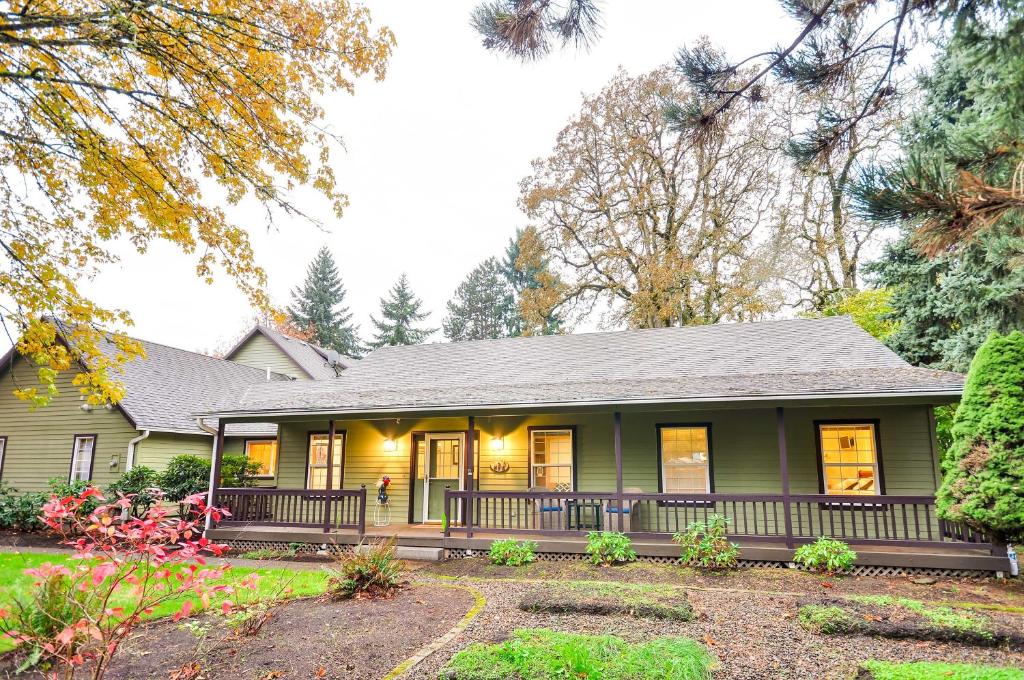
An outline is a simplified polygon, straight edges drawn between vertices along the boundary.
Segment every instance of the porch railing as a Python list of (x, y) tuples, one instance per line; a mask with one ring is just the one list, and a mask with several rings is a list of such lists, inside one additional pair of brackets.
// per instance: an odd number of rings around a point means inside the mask
[(589, 492), (471, 491), (446, 490), (444, 502), (449, 523), (447, 532), (472, 536), (474, 532), (577, 535), (594, 530), (623, 531), (635, 537), (664, 537), (684, 530), (693, 521), (707, 521), (714, 513), (729, 518), (729, 535), (750, 542), (781, 542), (791, 547), (827, 535), (853, 544), (988, 549), (993, 547), (986, 537), (966, 527), (937, 518), (932, 496), (865, 496), (753, 494), (676, 494)]
[(326, 532), (336, 529), (354, 529), (362, 536), (365, 532), (366, 500), (366, 485), (357, 490), (307, 490), (244, 488), (219, 488), (216, 492), (215, 505), (225, 509), (231, 514), (222, 519), (220, 526), (240, 526), (249, 525), (306, 528), (321, 528)]

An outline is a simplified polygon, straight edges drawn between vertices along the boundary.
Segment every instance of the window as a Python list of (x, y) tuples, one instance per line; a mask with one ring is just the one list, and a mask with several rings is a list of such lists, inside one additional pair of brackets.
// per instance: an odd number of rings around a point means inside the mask
[[(327, 482), (327, 454), (328, 434), (324, 433), (310, 434), (309, 441), (307, 489), (325, 489)], [(341, 489), (341, 462), (344, 443), (344, 433), (336, 433), (332, 455), (332, 488)]]
[(710, 426), (665, 426), (658, 427), (661, 464), (662, 492), (667, 493), (694, 494), (703, 494), (712, 492), (710, 440)]
[(273, 477), (276, 471), (277, 457), (277, 443), (276, 439), (270, 439), (268, 440), (246, 440), (245, 445), (245, 454), (249, 461), (255, 461), (260, 463), (260, 469), (256, 474), (260, 476)]
[(573, 491), (573, 462), (573, 438), (574, 434), (572, 429), (530, 429), (530, 450), (532, 487), (555, 491)]
[(818, 424), (818, 432), (822, 463), (823, 486), (825, 494), (854, 495), (875, 495), (881, 493), (876, 434), (876, 426), (871, 423), (856, 424)]
[(69, 479), (70, 482), (79, 481), (86, 481), (90, 480), (92, 473), (92, 466), (95, 449), (95, 445), (96, 439), (95, 435), (76, 435), (74, 439), (73, 451)]

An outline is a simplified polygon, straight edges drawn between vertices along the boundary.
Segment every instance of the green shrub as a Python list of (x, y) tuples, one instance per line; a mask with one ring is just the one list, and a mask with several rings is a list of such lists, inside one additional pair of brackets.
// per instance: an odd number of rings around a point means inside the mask
[(44, 525), (41, 519), (42, 507), (49, 499), (50, 493), (21, 493), (15, 488), (5, 483), (0, 480), (0, 529), (11, 529), (19, 531), (33, 531), (42, 529)]
[(261, 468), (259, 461), (251, 461), (244, 455), (238, 454), (236, 455), (223, 455), (221, 463), (221, 479), (220, 486), (226, 488), (241, 488), (254, 486), (255, 478), (259, 473)]
[(852, 567), (858, 555), (845, 542), (831, 538), (822, 536), (815, 543), (799, 546), (794, 555), (794, 561), (799, 564), (811, 570), (831, 574), (848, 572)]
[(655, 638), (646, 642), (633, 644), (613, 635), (587, 635), (559, 632), (543, 629), (525, 629), (515, 631), (511, 639), (496, 644), (476, 643), (457, 653), (442, 671), (442, 676), (456, 680), (504, 680), (508, 678), (528, 678), (540, 680), (562, 680), (568, 678), (629, 678), (633, 680), (706, 680), (711, 677), (713, 658), (703, 646), (688, 638)]
[(131, 497), (129, 510), (133, 517), (142, 518), (151, 507), (162, 499), (164, 494), (159, 487), (160, 481), (160, 475), (154, 470), (145, 466), (136, 466), (123, 474), (106, 488), (108, 500), (112, 501), (120, 496)]
[(366, 545), (359, 544), (352, 553), (343, 555), (336, 559), (336, 564), (328, 570), (331, 575), (327, 584), (327, 591), (332, 599), (345, 599), (358, 596), (375, 597), (391, 597), (399, 586), (402, 574), (402, 565), (395, 555), (395, 541), (393, 539)]
[(494, 564), (508, 566), (522, 566), (535, 561), (537, 544), (532, 541), (519, 542), (514, 539), (495, 540), (490, 547), (489, 560)]
[(635, 561), (637, 557), (636, 553), (631, 546), (631, 539), (623, 533), (615, 532), (600, 532), (595, 531), (587, 533), (588, 540), (586, 550), (593, 564), (605, 566)]
[(863, 670), (871, 675), (866, 676), (874, 680), (1024, 680), (1024, 670), (1005, 667), (998, 667), (969, 664), (960, 664), (937, 662), (915, 662), (897, 663), (885, 661), (872, 660), (863, 664)]
[(738, 564), (739, 550), (738, 546), (727, 539), (726, 534), (729, 519), (715, 513), (708, 517), (706, 522), (691, 522), (684, 532), (675, 533), (672, 540), (682, 547), (680, 561), (684, 565), (714, 570), (735, 568)]
[[(60, 498), (65, 498), (75, 496), (79, 496), (85, 491), (90, 488), (99, 488), (90, 481), (77, 480), (70, 482), (61, 478), (51, 478), (48, 482), (52, 494)], [(87, 516), (103, 503), (94, 496), (90, 496), (80, 505), (77, 512), (82, 515)], [(46, 501), (49, 501), (50, 494), (46, 494)]]
[(944, 479), (936, 497), (937, 512), (944, 519), (965, 523), (1002, 542), (1018, 542), (1024, 538), (1024, 332), (1015, 331), (1005, 336), (992, 335), (980, 348), (972, 361), (961, 400), (951, 428), (952, 445), (943, 460)]
[(211, 468), (210, 461), (199, 456), (188, 454), (183, 454), (172, 457), (160, 477), (160, 486), (164, 491), (168, 501), (179, 503), (179, 515), (183, 517), (187, 514), (188, 509), (183, 501), (190, 496), (208, 491)]

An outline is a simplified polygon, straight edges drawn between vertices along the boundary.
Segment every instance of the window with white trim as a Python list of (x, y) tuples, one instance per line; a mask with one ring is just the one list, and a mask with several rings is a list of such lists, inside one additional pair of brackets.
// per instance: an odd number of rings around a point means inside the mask
[(76, 435), (74, 439), (73, 453), (69, 479), (70, 482), (79, 481), (88, 481), (91, 476), (92, 463), (95, 450), (95, 436), (89, 435)]
[(531, 475), (533, 487), (554, 491), (564, 492), (573, 490), (573, 431), (569, 429), (537, 429), (530, 432), (530, 447)]
[(663, 493), (696, 494), (711, 493), (709, 430), (708, 426), (663, 426), (659, 428)]
[(878, 495), (880, 491), (875, 425), (871, 423), (860, 424), (819, 424), (819, 434), (822, 462), (823, 486), (826, 494), (846, 495)]
[[(309, 435), (309, 457), (307, 483), (307, 489), (327, 489), (327, 446), (329, 437), (327, 433)], [(332, 453), (332, 488), (341, 489), (341, 463), (344, 444), (344, 433), (336, 433)]]
[(277, 464), (277, 439), (268, 439), (266, 440), (247, 440), (245, 443), (245, 454), (248, 460), (258, 462), (260, 466), (259, 471), (254, 474), (260, 476), (271, 477), (275, 475)]

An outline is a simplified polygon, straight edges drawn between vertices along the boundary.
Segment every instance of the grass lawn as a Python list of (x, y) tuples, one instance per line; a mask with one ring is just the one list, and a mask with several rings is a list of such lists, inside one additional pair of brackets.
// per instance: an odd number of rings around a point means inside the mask
[(656, 638), (641, 644), (631, 644), (613, 635), (582, 635), (542, 629), (516, 630), (511, 640), (495, 644), (476, 643), (455, 655), (444, 670), (444, 676), (461, 680), (503, 680), (509, 678), (553, 679), (574, 678), (616, 678), (684, 680), (704, 680), (709, 678), (714, 659), (703, 646), (687, 638)]
[[(290, 598), (317, 595), (324, 592), (327, 579), (326, 573), (321, 570), (293, 570), (281, 568), (233, 567), (225, 575), (223, 582), (228, 583), (237, 581), (252, 573), (260, 574), (257, 586), (260, 595), (267, 596), (278, 594)], [(25, 569), (35, 567), (47, 562), (54, 564), (73, 564), (75, 560), (70, 559), (70, 554), (23, 553), (0, 553), (0, 582), (5, 586), (0, 592), (0, 607), (8, 607), (15, 598), (27, 598), (35, 578), (23, 573)], [(165, 603), (155, 609), (149, 618), (159, 618), (175, 613), (186, 599), (192, 601), (195, 607), (200, 607), (199, 598), (192, 594), (185, 594)], [(14, 647), (9, 640), (0, 637), (0, 654)]]
[(967, 664), (955, 664), (932, 662), (895, 663), (880, 661), (869, 661), (863, 665), (875, 680), (1024, 680), (1024, 670)]

